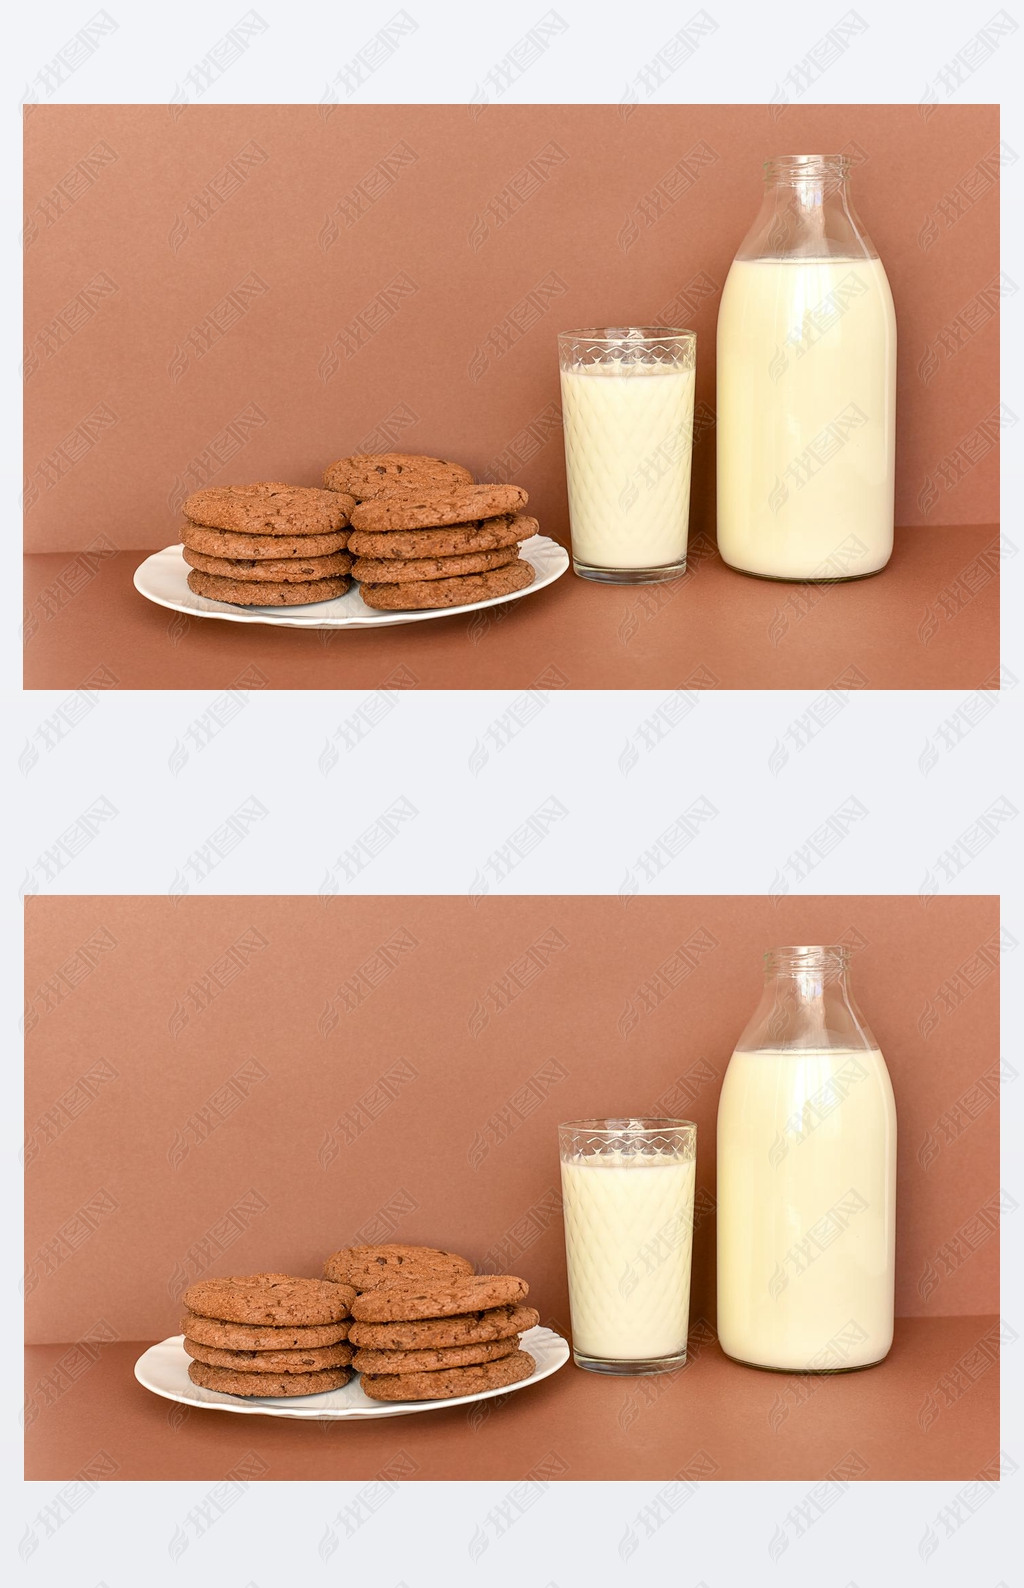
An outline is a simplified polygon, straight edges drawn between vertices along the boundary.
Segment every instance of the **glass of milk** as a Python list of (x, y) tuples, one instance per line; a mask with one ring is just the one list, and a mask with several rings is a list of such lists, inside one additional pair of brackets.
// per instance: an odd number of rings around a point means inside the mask
[(625, 584), (659, 582), (680, 577), (686, 570), (696, 352), (696, 333), (675, 327), (643, 326), (595, 328), (561, 333), (558, 338), (564, 437), (574, 572), (590, 580)]
[(597, 1372), (632, 1375), (665, 1372), (685, 1365), (688, 1326), (697, 1126), (690, 1122), (657, 1118), (576, 1120), (559, 1126), (563, 1211), (574, 1356), (577, 1366)]

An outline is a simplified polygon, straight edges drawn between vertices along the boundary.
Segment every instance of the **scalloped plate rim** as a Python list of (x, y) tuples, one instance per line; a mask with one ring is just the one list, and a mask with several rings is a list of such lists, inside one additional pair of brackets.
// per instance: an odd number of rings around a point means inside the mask
[[(148, 555), (133, 573), (133, 586), (147, 601), (190, 617), (306, 629), (372, 628), (453, 616), (482, 610), (533, 595), (559, 579), (570, 567), (569, 552), (559, 543), (539, 533), (521, 545), (521, 553), (534, 567), (537, 577), (524, 589), (457, 607), (403, 612), (375, 611), (365, 606), (355, 587), (336, 599), (294, 608), (237, 608), (196, 595), (187, 586), (187, 567), (179, 543)], [(330, 612), (329, 608), (342, 608), (348, 602), (351, 610)]]
[[(467, 1405), (522, 1390), (556, 1373), (571, 1357), (569, 1344), (561, 1335), (543, 1326), (535, 1326), (521, 1335), (521, 1346), (536, 1357), (535, 1373), (515, 1384), (484, 1390), (471, 1395), (429, 1401), (407, 1402), (373, 1402), (364, 1396), (356, 1378), (338, 1390), (286, 1400), (260, 1399), (245, 1401), (194, 1385), (187, 1377), (188, 1356), (182, 1347), (183, 1335), (172, 1336), (147, 1348), (134, 1364), (134, 1377), (147, 1391), (162, 1398), (202, 1410), (220, 1410), (243, 1415), (267, 1415), (314, 1421), (389, 1417)], [(352, 1395), (353, 1391), (362, 1398), (351, 1405), (323, 1405), (333, 1396)], [(181, 1382), (166, 1377), (175, 1374)]]

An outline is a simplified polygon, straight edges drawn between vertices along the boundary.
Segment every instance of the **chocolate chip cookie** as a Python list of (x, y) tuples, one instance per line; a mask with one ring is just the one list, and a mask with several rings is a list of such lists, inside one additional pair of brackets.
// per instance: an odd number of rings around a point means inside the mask
[(334, 1323), (348, 1316), (355, 1294), (351, 1286), (275, 1273), (260, 1273), (252, 1275), (204, 1279), (190, 1286), (184, 1293), (183, 1302), (188, 1309), (203, 1316), (252, 1325), (316, 1325)]
[(362, 583), (378, 584), (389, 583), (409, 583), (419, 581), (450, 578), (486, 572), (492, 569), (507, 566), (518, 558), (518, 546), (514, 544), (509, 547), (458, 555), (404, 560), (395, 558), (383, 559), (357, 558), (352, 567), (353, 578)]
[(500, 515), (517, 514), (527, 504), (528, 494), (522, 487), (509, 484), (469, 485), (436, 491), (394, 490), (357, 505), (351, 516), (352, 528), (374, 532), (423, 529), (476, 521)]
[(323, 534), (337, 531), (347, 523), (356, 502), (350, 495), (314, 488), (291, 486), (283, 482), (258, 482), (254, 484), (211, 488), (197, 491), (186, 498), (183, 509), (186, 518), (200, 525), (243, 533), (283, 535)]
[(540, 1315), (534, 1308), (523, 1306), (503, 1306), (482, 1311), (443, 1318), (386, 1323), (352, 1322), (348, 1325), (350, 1342), (359, 1347), (391, 1352), (453, 1347), (514, 1337), (538, 1324)]
[(209, 1365), (195, 1360), (189, 1362), (188, 1375), (193, 1383), (211, 1390), (240, 1397), (281, 1398), (319, 1394), (342, 1387), (352, 1376), (350, 1367), (342, 1367), (307, 1373), (289, 1373), (271, 1374), (244, 1372)]
[(342, 1249), (330, 1255), (324, 1265), (325, 1276), (330, 1280), (350, 1286), (361, 1292), (373, 1289), (382, 1284), (416, 1280), (429, 1281), (459, 1278), (473, 1274), (473, 1265), (466, 1257), (441, 1249), (398, 1243), (387, 1243)]
[(403, 1375), (415, 1372), (429, 1372), (493, 1361), (512, 1354), (518, 1349), (518, 1336), (513, 1336), (506, 1339), (469, 1345), (407, 1351), (384, 1351), (368, 1349), (357, 1351), (351, 1362), (355, 1370), (363, 1374), (380, 1375)]
[(485, 1390), (504, 1388), (530, 1377), (535, 1369), (535, 1361), (528, 1352), (518, 1351), (498, 1361), (436, 1372), (395, 1375), (363, 1376), (360, 1386), (369, 1398), (382, 1401), (431, 1400), (473, 1395)]
[(522, 1278), (508, 1275), (465, 1275), (447, 1279), (387, 1283), (358, 1295), (352, 1304), (352, 1315), (357, 1321), (378, 1323), (425, 1319), (434, 1319), (519, 1303), (525, 1299), (529, 1287)]
[(535, 578), (535, 570), (529, 562), (520, 558), (508, 565), (479, 574), (404, 583), (360, 584), (359, 592), (365, 605), (373, 609), (402, 611), (407, 610), (453, 608), (511, 594), (529, 586)]
[[(235, 1323), (208, 1318), (186, 1309), (179, 1326), (181, 1333), (193, 1341), (220, 1349), (250, 1351), (271, 1350), (279, 1351), (298, 1350), (334, 1345), (346, 1339), (350, 1325), (348, 1319), (323, 1325), (264, 1326)], [(349, 1301), (356, 1296), (353, 1288)]]
[(445, 460), (422, 455), (391, 453), (387, 454), (359, 454), (341, 459), (329, 465), (324, 474), (324, 485), (330, 490), (348, 493), (358, 501), (373, 499), (397, 487), (419, 490), (442, 490), (459, 485), (472, 483), (472, 473), (462, 465)]
[(188, 586), (195, 593), (210, 599), (241, 606), (260, 606), (267, 607), (308, 605), (337, 598), (350, 588), (349, 576), (339, 576), (299, 583), (233, 579), (211, 574), (192, 568), (187, 577)]
[(221, 1367), (241, 1372), (280, 1373), (308, 1373), (351, 1364), (354, 1350), (346, 1342), (324, 1347), (290, 1350), (232, 1350), (213, 1347), (186, 1338), (183, 1343), (186, 1353), (194, 1359), (208, 1365)]
[(351, 531), (349, 535), (349, 551), (361, 557), (410, 559), (464, 554), (511, 546), (530, 538), (539, 531), (538, 521), (530, 516), (505, 514), (469, 523), (435, 529), (404, 531)]
[(180, 527), (180, 539), (184, 545), (207, 556), (232, 560), (302, 558), (326, 556), (346, 549), (349, 536), (347, 527), (327, 534), (298, 536), (248, 534), (232, 531), (214, 529), (187, 522)]

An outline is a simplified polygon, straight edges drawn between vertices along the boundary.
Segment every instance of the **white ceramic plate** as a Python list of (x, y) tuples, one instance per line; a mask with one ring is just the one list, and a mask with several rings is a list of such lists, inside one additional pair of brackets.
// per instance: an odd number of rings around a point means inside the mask
[(520, 1341), (536, 1362), (534, 1374), (516, 1384), (443, 1400), (390, 1403), (372, 1401), (363, 1392), (357, 1375), (339, 1389), (315, 1395), (285, 1399), (241, 1399), (197, 1386), (188, 1377), (189, 1355), (183, 1350), (183, 1335), (173, 1336), (149, 1348), (135, 1363), (135, 1377), (146, 1389), (163, 1398), (206, 1409), (221, 1409), (229, 1412), (314, 1420), (390, 1417), (469, 1404), (522, 1390), (553, 1374), (568, 1361), (571, 1352), (567, 1341), (546, 1327), (538, 1326), (524, 1332)]
[(522, 545), (519, 553), (535, 567), (534, 583), (521, 590), (458, 607), (406, 612), (377, 611), (365, 606), (356, 583), (342, 597), (298, 607), (242, 608), (194, 594), (187, 584), (188, 567), (179, 544), (150, 555), (134, 573), (134, 586), (143, 596), (161, 606), (196, 617), (215, 618), (233, 622), (316, 629), (376, 627), (447, 617), (526, 598), (558, 579), (569, 568), (569, 555), (564, 547), (545, 536), (536, 535)]

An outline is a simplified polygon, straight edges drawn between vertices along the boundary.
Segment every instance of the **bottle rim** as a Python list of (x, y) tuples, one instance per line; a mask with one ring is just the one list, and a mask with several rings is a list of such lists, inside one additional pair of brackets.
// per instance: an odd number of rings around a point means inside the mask
[(852, 168), (852, 160), (848, 155), (838, 154), (799, 154), (779, 155), (767, 158), (763, 163), (764, 181), (820, 180), (824, 178), (841, 181), (846, 181)]
[(794, 945), (773, 947), (764, 951), (763, 960), (767, 970), (787, 963), (799, 969), (811, 969), (837, 965), (843, 969), (848, 965), (851, 951), (842, 944), (829, 945)]

